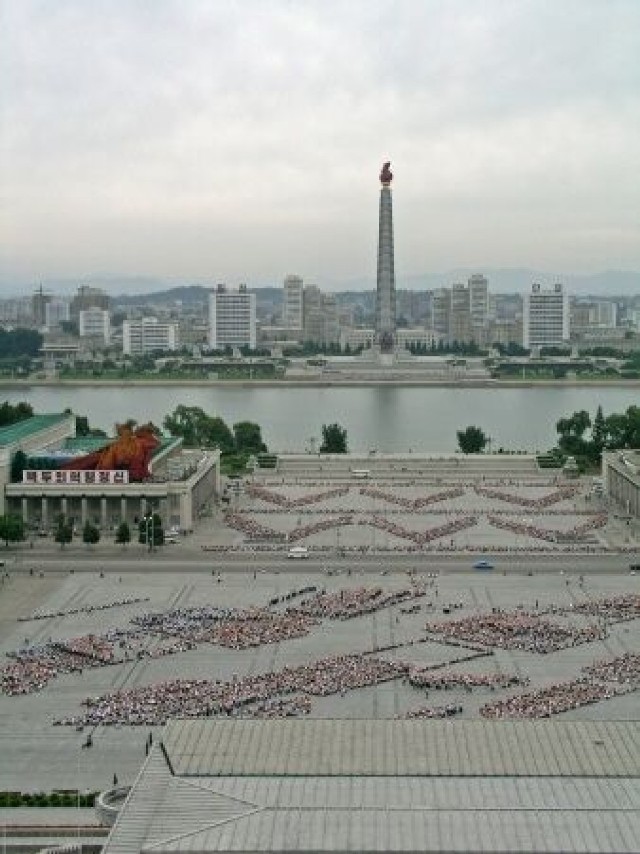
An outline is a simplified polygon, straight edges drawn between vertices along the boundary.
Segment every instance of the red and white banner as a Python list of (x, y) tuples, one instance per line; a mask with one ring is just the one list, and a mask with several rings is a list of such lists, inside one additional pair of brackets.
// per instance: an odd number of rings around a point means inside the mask
[(23, 483), (30, 484), (59, 485), (71, 486), (76, 485), (121, 485), (129, 483), (129, 472), (125, 470), (24, 470), (23, 475)]

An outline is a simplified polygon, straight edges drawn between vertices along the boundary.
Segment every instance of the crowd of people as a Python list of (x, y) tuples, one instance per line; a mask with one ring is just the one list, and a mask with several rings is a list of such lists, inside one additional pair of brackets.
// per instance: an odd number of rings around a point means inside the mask
[[(9, 654), (11, 661), (0, 669), (0, 692), (10, 695), (33, 693), (42, 690), (53, 678), (66, 673), (79, 673), (88, 668), (120, 664), (145, 658), (157, 658), (197, 648), (200, 644), (213, 644), (232, 649), (243, 649), (271, 644), (308, 635), (314, 626), (322, 619), (345, 619), (365, 615), (425, 595), (425, 587), (413, 582), (409, 587), (387, 591), (379, 587), (348, 589), (328, 593), (313, 586), (291, 591), (273, 599), (265, 606), (241, 609), (216, 607), (212, 605), (178, 607), (161, 612), (146, 612), (133, 617), (127, 628), (112, 628), (101, 634), (91, 634), (30, 645), (27, 638), (23, 647)], [(281, 611), (271, 610), (274, 605), (286, 605)], [(291, 600), (301, 596), (305, 596), (295, 606)]]
[(379, 516), (374, 516), (370, 519), (360, 520), (359, 525), (371, 525), (396, 537), (409, 540), (419, 547), (444, 537), (449, 536), (474, 526), (477, 524), (477, 517), (469, 515), (459, 515), (442, 524), (423, 531), (410, 530), (387, 518)]
[(237, 608), (221, 608), (210, 604), (200, 606), (176, 607), (162, 612), (145, 612), (132, 618), (131, 623), (146, 633), (162, 636), (189, 638), (198, 643), (212, 627), (222, 619), (235, 619), (240, 612)]
[(211, 630), (210, 641), (220, 646), (233, 649), (243, 649), (275, 643), (307, 635), (317, 621), (299, 613), (291, 612), (283, 614), (272, 614), (265, 611), (250, 618), (242, 618), (221, 621)]
[(622, 685), (635, 686), (635, 690), (640, 688), (640, 654), (634, 653), (628, 653), (611, 660), (602, 660), (582, 669), (592, 678), (608, 682), (618, 683)]
[(0, 692), (11, 696), (29, 694), (40, 691), (52, 680), (63, 674), (82, 673), (85, 669), (121, 664), (145, 658), (157, 658), (195, 648), (198, 644), (188, 637), (162, 638), (153, 638), (145, 631), (133, 629), (112, 629), (101, 635), (88, 635), (25, 646), (7, 654), (11, 661), (0, 669)]
[(442, 719), (452, 717), (463, 713), (463, 706), (455, 704), (446, 704), (448, 705), (434, 707), (424, 706), (409, 712), (404, 715), (404, 719)]
[(17, 618), (19, 622), (23, 622), (63, 617), (80, 614), (89, 614), (95, 612), (149, 601), (149, 597), (136, 597), (132, 598), (123, 598), (100, 604), (80, 606), (76, 608), (70, 608), (47, 612), (41, 611), (37, 611), (29, 616), (21, 616)]
[(519, 611), (503, 611), (495, 608), (491, 613), (470, 616), (447, 622), (431, 622), (426, 625), (426, 631), (435, 635), (492, 648), (517, 649), (535, 653), (545, 654), (581, 644), (603, 639), (607, 636), (605, 627), (592, 624), (584, 626), (556, 623), (535, 614)]
[(259, 719), (291, 717), (297, 717), (308, 715), (311, 710), (311, 698), (303, 693), (289, 697), (277, 698), (265, 700), (242, 707), (237, 707), (226, 714), (235, 717)]
[(307, 494), (297, 498), (289, 498), (283, 495), (256, 484), (249, 484), (246, 489), (247, 494), (251, 497), (258, 498), (264, 501), (285, 509), (296, 509), (337, 497), (343, 496), (349, 493), (351, 487), (347, 486), (335, 487), (331, 489), (320, 492)]
[(376, 487), (362, 487), (359, 491), (363, 495), (398, 505), (410, 511), (415, 511), (432, 504), (456, 498), (465, 494), (465, 489), (458, 487), (448, 489), (415, 498), (407, 498), (394, 493), (384, 491)]
[(390, 591), (386, 591), (379, 587), (368, 588), (362, 587), (351, 589), (344, 589), (330, 593), (322, 592), (299, 603), (295, 610), (300, 614), (311, 617), (322, 619), (347, 619), (361, 616), (411, 600), (424, 596), (427, 589), (422, 585), (415, 583), (405, 588)]
[(547, 717), (636, 691), (640, 689), (640, 654), (627, 653), (614, 659), (604, 660), (582, 668), (585, 675), (575, 680), (556, 683), (533, 692), (515, 696), (487, 704), (480, 709), (481, 715), (488, 718), (538, 718)]
[(286, 538), (285, 533), (268, 526), (261, 524), (251, 517), (237, 512), (227, 512), (224, 517), (224, 521), (227, 526), (244, 534), (251, 540), (264, 540), (284, 542)]
[(554, 491), (537, 498), (532, 497), (485, 486), (474, 484), (475, 492), (479, 495), (489, 498), (493, 498), (508, 502), (510, 504), (537, 510), (544, 509), (566, 500), (570, 500), (575, 498), (579, 491), (579, 487), (575, 486), (564, 486), (556, 488)]
[(552, 604), (536, 610), (538, 614), (550, 614), (559, 615), (576, 614), (593, 617), (611, 623), (617, 623), (635, 619), (640, 617), (640, 594), (623, 594), (616, 596), (611, 596), (564, 605)]
[[(174, 608), (167, 612), (144, 614), (133, 619), (133, 624), (156, 636), (179, 638), (190, 649), (207, 642), (228, 648), (241, 649), (269, 644), (307, 635), (316, 621), (309, 616), (290, 608), (283, 613), (274, 613), (267, 608), (255, 607), (244, 609), (223, 609), (212, 606)], [(277, 597), (275, 602), (280, 602), (281, 598)]]
[(469, 692), (477, 687), (488, 688), (493, 690), (528, 684), (529, 680), (514, 674), (492, 673), (466, 673), (447, 670), (435, 670), (431, 668), (412, 668), (409, 673), (408, 680), (413, 687), (439, 690), (445, 690), (461, 688)]
[(491, 525), (504, 530), (508, 530), (519, 535), (541, 540), (551, 543), (576, 541), (582, 539), (588, 534), (605, 526), (607, 522), (607, 514), (592, 514), (587, 521), (581, 523), (567, 530), (556, 530), (543, 528), (538, 525), (491, 513), (487, 515), (487, 519)]
[(486, 718), (496, 719), (515, 718), (545, 718), (615, 697), (624, 692), (620, 687), (585, 677), (571, 681), (556, 683), (550, 686), (529, 693), (518, 695), (483, 705), (480, 710), (481, 715)]
[(278, 671), (221, 682), (209, 680), (179, 679), (121, 691), (85, 700), (86, 713), (57, 720), (57, 724), (79, 726), (115, 725), (162, 725), (172, 717), (190, 718), (217, 715), (252, 715), (252, 708), (257, 708), (262, 717), (262, 704), (274, 702), (292, 695), (323, 696), (339, 694), (401, 678), (408, 673), (409, 666), (405, 663), (393, 662), (362, 654), (352, 654), (328, 657), (309, 664), (284, 668)]
[(291, 530), (288, 534), (288, 542), (294, 542), (303, 539), (317, 533), (353, 524), (353, 516), (349, 514), (328, 517), (305, 525), (299, 526)]

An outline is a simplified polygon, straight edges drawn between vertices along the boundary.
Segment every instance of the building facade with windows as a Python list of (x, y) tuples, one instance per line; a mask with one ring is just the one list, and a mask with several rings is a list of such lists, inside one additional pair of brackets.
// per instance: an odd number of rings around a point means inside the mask
[(163, 323), (154, 318), (143, 318), (139, 320), (124, 320), (122, 327), (122, 346), (124, 355), (142, 355), (160, 351), (175, 351), (179, 346), (178, 325), (173, 323)]
[[(220, 494), (220, 450), (184, 449), (180, 438), (163, 437), (149, 464), (150, 477), (138, 482), (131, 481), (128, 470), (74, 470), (55, 468), (56, 462), (81, 457), (111, 443), (113, 439), (75, 436), (75, 416), (64, 413), (36, 415), (0, 430), (0, 512), (21, 516), (28, 528), (48, 533), (54, 528), (57, 518), (62, 514), (78, 531), (87, 520), (93, 522), (105, 532), (114, 531), (123, 520), (133, 526), (150, 511), (159, 512), (165, 527), (174, 526), (187, 531)], [(27, 467), (22, 473), (22, 481), (11, 481), (11, 463), (18, 449), (27, 455)]]
[(304, 320), (304, 291), (303, 280), (300, 276), (294, 275), (289, 275), (284, 278), (283, 293), (282, 325), (286, 328), (295, 329), (302, 329)]
[(534, 284), (530, 293), (525, 295), (523, 317), (523, 346), (528, 349), (539, 347), (563, 347), (569, 342), (570, 329), (568, 296), (561, 284), (557, 284), (551, 289), (544, 289), (538, 284)]
[(106, 344), (110, 342), (110, 316), (108, 310), (95, 307), (94, 308), (82, 309), (79, 313), (79, 336), (82, 338), (95, 338)]
[(248, 291), (246, 285), (240, 285), (237, 290), (228, 289), (225, 285), (219, 284), (209, 297), (209, 345), (211, 349), (217, 350), (229, 347), (236, 348), (245, 346), (252, 349), (256, 349), (256, 295)]
[(602, 475), (604, 490), (610, 501), (626, 514), (636, 519), (640, 519), (640, 450), (630, 450), (608, 451), (602, 454)]
[(80, 311), (92, 308), (100, 308), (108, 311), (110, 304), (110, 300), (108, 296), (102, 289), (86, 285), (83, 285), (78, 288), (77, 293), (71, 300), (71, 319), (79, 319)]
[(67, 300), (59, 299), (51, 299), (45, 306), (45, 326), (47, 330), (55, 330), (60, 328), (62, 323), (70, 320), (70, 305)]

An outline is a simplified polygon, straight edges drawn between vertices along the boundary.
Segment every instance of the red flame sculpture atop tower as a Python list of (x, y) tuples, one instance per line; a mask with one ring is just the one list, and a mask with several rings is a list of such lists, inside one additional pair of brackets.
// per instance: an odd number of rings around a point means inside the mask
[(390, 161), (384, 163), (380, 175), (380, 180), (383, 186), (389, 186), (393, 178), (393, 175), (390, 168), (391, 164)]

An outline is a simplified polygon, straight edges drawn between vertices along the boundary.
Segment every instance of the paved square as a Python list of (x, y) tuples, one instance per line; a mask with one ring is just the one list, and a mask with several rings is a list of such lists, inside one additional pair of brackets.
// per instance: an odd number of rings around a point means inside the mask
[[(453, 573), (418, 579), (426, 585), (426, 595), (350, 619), (322, 619), (303, 636), (245, 649), (233, 649), (207, 642), (173, 654), (96, 667), (53, 677), (40, 691), (20, 696), (0, 695), (0, 789), (92, 788), (110, 785), (115, 773), (120, 781), (129, 781), (139, 768), (151, 727), (101, 726), (78, 732), (74, 726), (54, 726), (54, 720), (83, 714), (82, 700), (178, 679), (231, 681), (310, 664), (327, 657), (362, 653), (419, 668), (450, 664), (445, 671), (483, 675), (512, 674), (531, 684), (504, 688), (453, 686), (445, 690), (415, 688), (407, 678), (396, 678), (366, 687), (310, 696), (310, 716), (380, 718), (402, 716), (421, 707), (458, 706), (463, 718), (478, 718), (481, 708), (489, 702), (583, 677), (582, 667), (640, 651), (640, 618), (609, 623), (604, 638), (541, 655), (518, 649), (494, 649), (493, 654), (475, 658), (471, 645), (453, 646), (432, 635), (426, 640), (426, 622), (447, 623), (503, 609), (512, 614), (518, 607), (567, 609), (580, 603), (640, 592), (638, 576), (586, 574), (584, 582), (558, 574), (517, 575)], [(43, 578), (15, 575), (3, 585), (0, 601), (0, 652), (4, 655), (23, 647), (129, 628), (131, 619), (146, 612), (206, 606), (247, 609), (313, 585), (330, 593), (377, 586), (388, 592), (406, 589), (409, 581), (405, 573), (327, 576), (321, 573), (251, 574), (224, 572), (220, 582), (208, 573), (156, 573), (47, 575)], [(628, 693), (565, 712), (559, 719), (637, 719), (638, 693)], [(562, 615), (543, 617), (567, 625), (593, 625), (593, 617)], [(33, 612), (61, 612), (61, 616), (18, 622)], [(300, 602), (296, 597), (271, 608), (278, 614)], [(101, 609), (96, 606), (137, 598), (150, 600)], [(82, 747), (91, 732), (92, 748)]]

